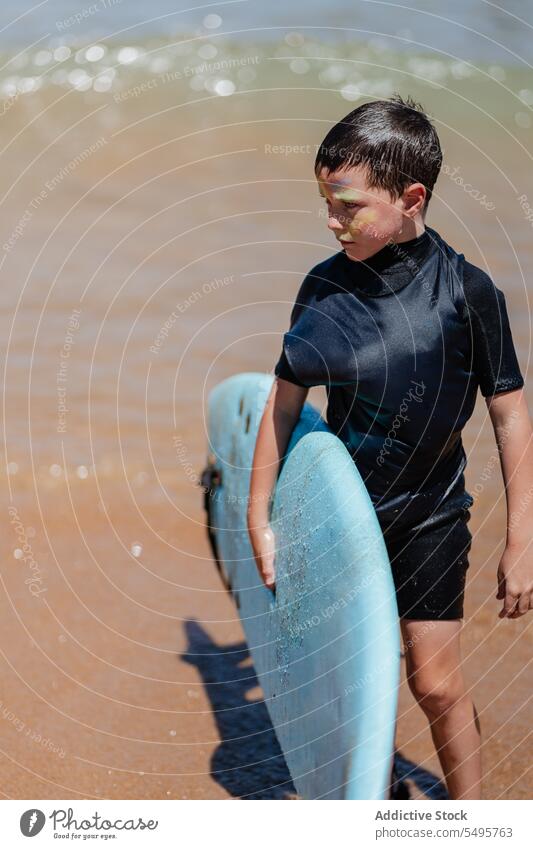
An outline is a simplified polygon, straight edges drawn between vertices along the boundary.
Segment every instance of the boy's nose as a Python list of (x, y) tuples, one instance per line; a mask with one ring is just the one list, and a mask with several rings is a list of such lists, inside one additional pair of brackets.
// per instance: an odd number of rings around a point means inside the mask
[(343, 224), (341, 224), (338, 218), (332, 215), (331, 214), (328, 218), (328, 228), (334, 231), (341, 229), (342, 231), (343, 227)]

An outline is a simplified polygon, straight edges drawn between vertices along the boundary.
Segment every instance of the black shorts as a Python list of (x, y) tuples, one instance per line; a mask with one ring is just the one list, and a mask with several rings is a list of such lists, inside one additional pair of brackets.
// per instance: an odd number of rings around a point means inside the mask
[(466, 573), (469, 565), (468, 554), (471, 547), (472, 535), (468, 526), (473, 498), (464, 488), (464, 474), (446, 497), (434, 501), (431, 492), (416, 494), (409, 506), (394, 517), (390, 512), (385, 519), (380, 519), (391, 565), (400, 618), (423, 620), (449, 620), (462, 618)]

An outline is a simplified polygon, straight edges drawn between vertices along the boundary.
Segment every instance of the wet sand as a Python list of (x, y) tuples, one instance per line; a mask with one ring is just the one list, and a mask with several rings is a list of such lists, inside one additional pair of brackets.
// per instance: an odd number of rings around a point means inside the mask
[[(22, 582), (23, 567), (5, 551), (0, 624), (2, 655), (2, 755), (0, 767), (2, 793), (11, 798), (283, 798), (292, 786), (272, 729), (232, 602), (219, 584), (200, 529), (192, 533), (188, 525), (161, 519), (160, 510), (144, 511), (144, 520), (165, 539), (164, 545), (153, 540), (138, 560), (104, 533), (105, 520), (87, 524), (76, 546), (63, 532), (72, 517), (72, 507), (58, 495), (57, 511), (46, 519), (49, 548), (40, 544), (40, 519), (26, 512), (23, 519), (32, 521), (37, 532), (31, 543), (35, 559), (46, 576), (39, 599), (32, 596)], [(187, 558), (168, 557), (168, 545), (178, 548), (187, 538)], [(115, 531), (128, 534), (128, 522), (115, 521)], [(90, 482), (83, 495), (98, 497)]]
[[(28, 540), (42, 579), (35, 597), (23, 581), (37, 575), (4, 544), (0, 620), (0, 644), (2, 651), (2, 754), (0, 768), (2, 793), (8, 798), (293, 798), (295, 792), (268, 717), (234, 606), (218, 580), (201, 524), (200, 498), (192, 510), (192, 519), (182, 520), (166, 507), (143, 504), (142, 518), (123, 508), (124, 493), (103, 485), (105, 510), (90, 512), (99, 501), (96, 483), (88, 479), (50, 484), (43, 506), (45, 518), (25, 507), (17, 516), (35, 535)], [(484, 740), (485, 798), (529, 798), (530, 677), (531, 625), (526, 621), (498, 621), (493, 578), (497, 562), (498, 536), (483, 529), (482, 507), (473, 518), (474, 546), (469, 577), (463, 643), (466, 673), (480, 716)], [(407, 773), (414, 798), (446, 798), (426, 721), (404, 682), (401, 688), (397, 744), (400, 772)], [(493, 527), (501, 525), (504, 513), (499, 508), (489, 521)], [(130, 549), (142, 538), (142, 552), (135, 558)]]

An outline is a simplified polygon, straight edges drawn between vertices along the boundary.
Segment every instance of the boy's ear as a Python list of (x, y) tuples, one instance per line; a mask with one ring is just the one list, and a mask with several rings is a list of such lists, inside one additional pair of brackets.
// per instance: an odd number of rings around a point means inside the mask
[(426, 195), (426, 188), (422, 183), (418, 182), (409, 185), (404, 191), (403, 196), (405, 211), (406, 214), (413, 217), (417, 214), (423, 214), (425, 205)]

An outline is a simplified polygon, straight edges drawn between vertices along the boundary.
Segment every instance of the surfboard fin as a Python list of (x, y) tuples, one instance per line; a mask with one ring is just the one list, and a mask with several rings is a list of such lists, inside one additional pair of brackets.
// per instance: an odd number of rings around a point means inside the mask
[(210, 457), (207, 465), (201, 473), (199, 484), (203, 490), (204, 496), (203, 505), (206, 512), (206, 528), (209, 542), (214, 560), (222, 582), (226, 590), (231, 594), (231, 587), (219, 556), (215, 533), (212, 522), (212, 512), (211, 507), (216, 488), (222, 484), (222, 477), (221, 470), (215, 468)]
[(409, 788), (405, 781), (399, 776), (396, 765), (394, 765), (391, 772), (390, 797), (389, 795), (390, 800), (402, 800), (411, 798)]

